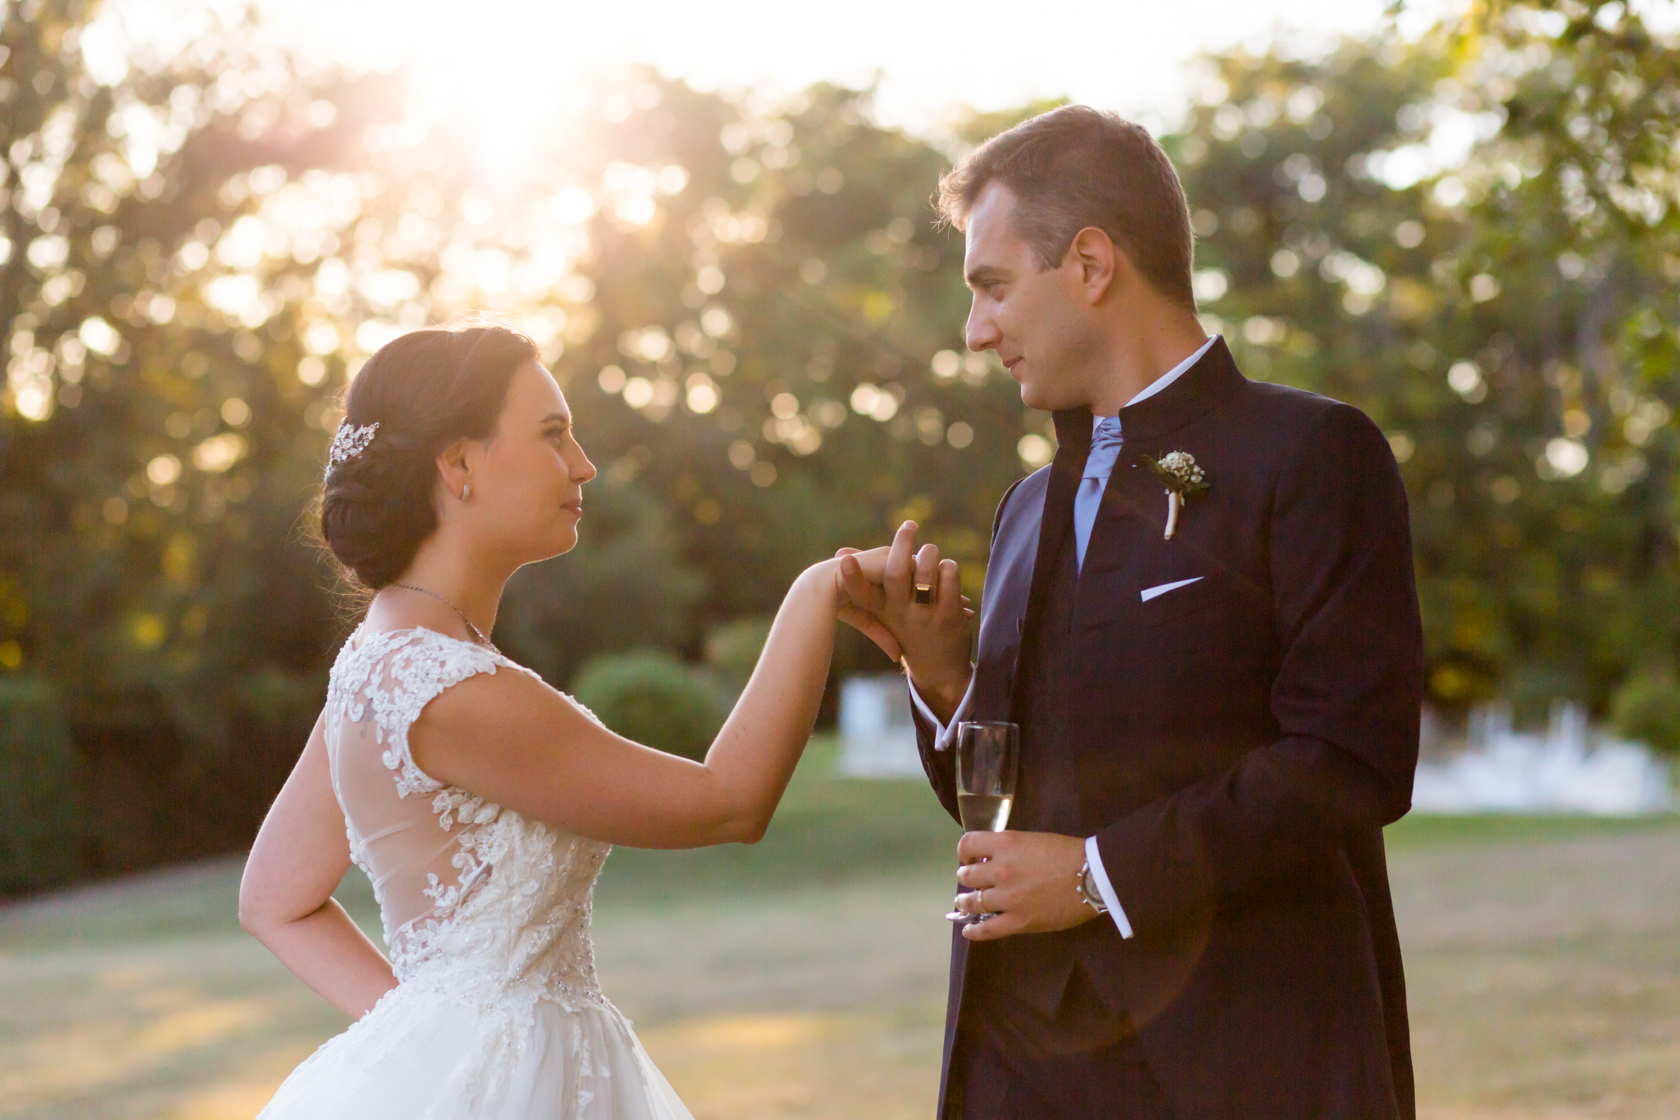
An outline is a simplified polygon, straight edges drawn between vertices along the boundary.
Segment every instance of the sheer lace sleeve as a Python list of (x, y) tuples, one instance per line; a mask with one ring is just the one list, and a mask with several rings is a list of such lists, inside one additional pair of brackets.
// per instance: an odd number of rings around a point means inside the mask
[(493, 868), (502, 834), (489, 828), (503, 812), (494, 802), (431, 777), (413, 761), (409, 732), (427, 704), (448, 688), (479, 674), (519, 667), (483, 647), (422, 629), (368, 635), (358, 646), (353, 637), (335, 666), (329, 691), (327, 744), (334, 786), (345, 815), (352, 856), (369, 875), (387, 921), (387, 938), (395, 950), (409, 924), (451, 912)]
[[(500, 663), (492, 651), (421, 630), (405, 632), (403, 641), (373, 665), (364, 694), (372, 708), (377, 740), (384, 749), (381, 757), (386, 767), (396, 772), (398, 796), (434, 792), (444, 785), (423, 772), (413, 761), (407, 735), (426, 705), (446, 689), (477, 674), (497, 672)], [(361, 718), (359, 713), (351, 713), (352, 720)]]
[[(527, 671), (494, 651), (424, 629), (353, 636), (335, 664), (329, 688), (326, 740), (334, 787), (345, 815), (352, 856), (374, 885), (399, 986), (420, 984), (473, 994), (468, 1002), (494, 1004), (516, 989), (536, 998), (575, 1005), (600, 1003), (587, 928), (594, 880), (609, 850), (606, 844), (553, 828), (427, 774), (414, 761), (408, 736), (428, 703), (447, 689), (478, 674)], [(457, 748), (471, 751), (476, 738), (469, 728)]]

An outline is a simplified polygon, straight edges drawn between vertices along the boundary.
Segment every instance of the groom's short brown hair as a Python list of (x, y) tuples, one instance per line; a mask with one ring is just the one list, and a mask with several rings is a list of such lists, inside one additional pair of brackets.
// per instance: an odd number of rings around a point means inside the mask
[(1032, 245), (1043, 268), (1058, 268), (1076, 234), (1086, 226), (1103, 230), (1157, 290), (1194, 310), (1192, 283), (1193, 238), (1186, 196), (1168, 155), (1144, 128), (1113, 113), (1071, 104), (1036, 116), (986, 141), (941, 177), (934, 205), (954, 228), (965, 229), (971, 208), (986, 185), (994, 180), (1006, 186), (1017, 200), (1014, 222), (1017, 233)]

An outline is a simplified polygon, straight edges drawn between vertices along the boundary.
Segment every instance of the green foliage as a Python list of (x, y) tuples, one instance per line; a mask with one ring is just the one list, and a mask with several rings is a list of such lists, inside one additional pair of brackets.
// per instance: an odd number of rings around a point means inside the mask
[(598, 654), (640, 648), (680, 651), (694, 639), (694, 610), (706, 591), (707, 577), (683, 556), (683, 538), (674, 530), (666, 507), (642, 483), (609, 478), (585, 490), (586, 513), (577, 548), (563, 557), (527, 568), (511, 581), (497, 631), (498, 640), (514, 656), (559, 687), (571, 680), (584, 660)]
[(917, 516), (965, 566), (977, 592), (996, 497), (1019, 473), (1016, 442), (1044, 421), (1024, 415), (1015, 386), (985, 356), (958, 357), (966, 296), (960, 277), (960, 239), (935, 227), (927, 196), (948, 159), (936, 146), (871, 123), (869, 94), (818, 85), (767, 114), (642, 73), (630, 82), (648, 109), (592, 134), (607, 159), (639, 167), (681, 166), (689, 181), (640, 226), (605, 204), (590, 225), (588, 335), (573, 334), (555, 366), (578, 412), (581, 437), (608, 475), (640, 477), (680, 521), (691, 559), (711, 577), (699, 613), (704, 624), (770, 611), (796, 572), (843, 544), (883, 539), (904, 516)]
[[(72, 0), (35, 0), (0, 12), (0, 84), (7, 108), (0, 130), (1, 323), (11, 360), (0, 410), (0, 642), (15, 643), (16, 662), (54, 682), (76, 733), (142, 736), (178, 733), (193, 767), (222, 755), (237, 737), (240, 680), (252, 673), (316, 673), (334, 628), (311, 551), (294, 532), (318, 464), (316, 418), (331, 387), (298, 376), (312, 263), (231, 248), (237, 230), (283, 183), (360, 151), (360, 133), (380, 114), (383, 81), (354, 81), (275, 58), (295, 83), (285, 91), (218, 80), (243, 64), (248, 28), (194, 15), (198, 37), (178, 55), (162, 57), (146, 43), (131, 44), (125, 73), (109, 85), (87, 72), (79, 41), (101, 6)], [(337, 105), (336, 122), (317, 128), (304, 113), (313, 97)]]
[(1645, 743), (1666, 753), (1680, 755), (1680, 681), (1671, 669), (1643, 668), (1619, 688), (1612, 703), (1612, 717), (1619, 733), (1632, 740)]
[[(961, 119), (935, 139), (879, 125), (869, 92), (819, 85), (776, 103), (695, 90), (646, 70), (603, 81), (521, 150), (525, 173), (482, 179), (472, 120), (404, 121), (403, 77), (345, 75), (279, 52), (247, 25), (195, 13), (196, 41), (168, 58), (135, 41), (120, 77), (89, 73), (78, 44), (100, 8), (83, 0), (32, 0), (0, 10), (0, 323), (8, 366), (0, 401), (0, 666), (49, 681), (78, 740), (179, 745), (181, 782), (227, 767), (235, 746), (259, 753), (247, 811), (257, 812), (296, 750), (342, 624), (304, 527), (342, 389), (362, 359), (393, 333), (483, 307), (509, 316), (534, 335), (573, 405), (580, 439), (601, 469), (575, 553), (518, 574), (496, 636), (555, 684), (571, 680), (587, 657), (646, 646), (690, 659), (731, 620), (769, 616), (797, 571), (843, 544), (870, 545), (913, 516), (979, 595), (993, 505), (1047, 429), (991, 358), (962, 352), (961, 238), (935, 225), (927, 197), (957, 151), (1048, 105)], [(1501, 3), (1411, 41), (1386, 31), (1312, 57), (1235, 50), (1205, 61), (1210, 80), (1168, 145), (1186, 181), (1200, 238), (1198, 287), (1209, 324), (1229, 337), (1245, 372), (1330, 394), (1366, 409), (1389, 434), (1411, 497), (1433, 701), (1450, 709), (1502, 690), (1567, 689), (1602, 712), (1637, 665), (1680, 660), (1679, 498), (1673, 489), (1680, 360), (1680, 52), (1616, 3)], [(884, 664), (867, 641), (846, 635), (835, 658), (839, 673)], [(711, 659), (723, 692), (742, 679), (747, 644)]]
[(711, 685), (697, 672), (666, 653), (652, 649), (593, 657), (580, 670), (571, 688), (578, 701), (590, 709), (613, 731), (637, 742), (692, 759), (703, 759), (726, 716)]
[(707, 633), (704, 645), (705, 664), (722, 689), (731, 697), (738, 696), (745, 687), (759, 660), (774, 621), (773, 616), (758, 616), (724, 623), (714, 627)]
[(32, 675), (0, 675), (0, 790), (0, 897), (66, 882), (76, 871), (76, 841), (81, 831), (75, 782), (78, 757), (55, 690), (46, 681)]
[[(89, 822), (74, 834), (89, 838), (88, 870), (201, 853), (247, 840), (308, 730), (308, 702), (269, 687), (279, 680), (306, 681), (316, 706), (336, 625), (315, 554), (298, 530), (326, 437), (319, 428), (341, 359), (315, 357), (302, 338), (316, 300), (311, 282), (326, 243), (284, 250), (248, 237), (257, 212), (290, 183), (363, 156), (362, 132), (387, 113), (387, 78), (352, 79), (272, 53), (253, 61), (251, 27), (203, 12), (186, 14), (187, 47), (166, 57), (147, 42), (126, 43), (120, 75), (90, 73), (80, 49), (84, 31), (109, 7), (75, 0), (31, 0), (0, 11), (0, 323), (9, 368), (0, 400), (0, 664), (50, 682), (70, 731), (85, 748)], [(108, 826), (112, 787), (139, 773), (146, 781), (126, 801), (145, 821)], [(291, 76), (286, 86), (230, 80), (252, 64)], [(330, 123), (307, 111), (315, 100), (337, 107)], [(122, 21), (105, 19), (102, 34), (129, 35)]]
[[(1388, 432), (1410, 494), (1432, 701), (1451, 710), (1502, 691), (1561, 688), (1603, 712), (1613, 690), (1648, 649), (1680, 652), (1680, 617), (1672, 608), (1677, 567), (1674, 409), (1680, 405), (1675, 349), (1680, 336), (1680, 213), (1673, 185), (1680, 174), (1680, 54), (1619, 5), (1499, 4), (1409, 43), (1391, 35), (1345, 43), (1318, 60), (1236, 52), (1208, 60), (1215, 73), (1182, 131), (1165, 139), (1182, 168), (1201, 240), (1199, 285), (1208, 317), (1231, 338), (1244, 372), (1312, 389), (1359, 405)], [(1455, 136), (1458, 154), (1438, 156)]]
[(323, 705), (325, 681), (321, 674), (289, 672), (271, 665), (262, 667), (242, 678), (235, 686), (236, 710), (241, 718), (245, 735), (260, 742), (274, 744), (289, 757), (300, 752)]
[(1522, 814), (1501, 812), (1481, 814), (1409, 814), (1384, 829), (1384, 840), (1390, 853), (1429, 848), (1456, 847), (1486, 844), (1531, 845), (1577, 838), (1608, 837), (1674, 829), (1680, 817), (1672, 813), (1630, 817), (1603, 817), (1581, 814)]

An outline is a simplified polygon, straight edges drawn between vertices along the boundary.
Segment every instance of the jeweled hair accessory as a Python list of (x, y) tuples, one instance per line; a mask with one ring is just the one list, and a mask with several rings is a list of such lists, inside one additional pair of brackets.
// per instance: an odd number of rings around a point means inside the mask
[(337, 465), (359, 456), (371, 442), (380, 426), (379, 422), (361, 426), (354, 426), (341, 421), (330, 450), (326, 473), (330, 474)]

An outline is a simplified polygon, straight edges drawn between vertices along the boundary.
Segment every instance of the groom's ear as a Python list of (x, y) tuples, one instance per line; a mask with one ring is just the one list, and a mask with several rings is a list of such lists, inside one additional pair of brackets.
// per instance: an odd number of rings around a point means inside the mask
[(1129, 263), (1106, 232), (1096, 227), (1087, 226), (1079, 231), (1071, 241), (1063, 264), (1077, 270), (1076, 279), (1089, 305), (1094, 307), (1104, 301), (1113, 290), (1117, 290), (1124, 284), (1116, 284), (1121, 272), (1129, 268)]

